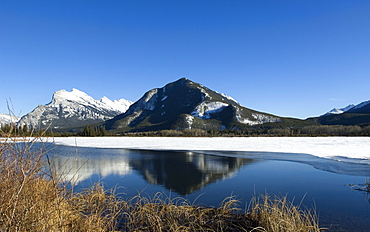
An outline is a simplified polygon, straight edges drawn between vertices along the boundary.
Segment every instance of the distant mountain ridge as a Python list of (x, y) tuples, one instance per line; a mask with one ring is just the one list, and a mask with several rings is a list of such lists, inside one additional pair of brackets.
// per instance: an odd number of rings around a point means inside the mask
[(297, 119), (284, 118), (269, 114), (260, 112), (243, 107), (234, 99), (224, 94), (219, 93), (185, 78), (182, 78), (174, 82), (168, 84), (161, 88), (155, 88), (145, 93), (139, 100), (132, 104), (126, 112), (107, 121), (103, 124), (107, 130), (112, 130), (117, 132), (150, 131), (169, 129), (179, 130), (188, 129), (222, 130), (226, 129), (235, 130), (246, 128), (251, 126), (266, 125), (272, 126), (270, 127), (299, 124), (305, 121)]
[(308, 120), (313, 120), (323, 125), (352, 125), (365, 126), (370, 125), (370, 100), (359, 103), (359, 104), (355, 105), (348, 105), (347, 107), (340, 109), (335, 112), (335, 108), (327, 113), (319, 117), (311, 118)]
[(320, 116), (323, 116), (336, 114), (340, 114), (345, 112), (353, 108), (354, 107), (356, 106), (353, 104), (351, 104), (347, 106), (342, 108), (334, 108), (328, 112)]
[(60, 90), (54, 93), (51, 102), (45, 105), (40, 105), (31, 112), (25, 115), (19, 120), (18, 124), (22, 125), (26, 124), (38, 128), (39, 126), (42, 128), (50, 127), (55, 129), (79, 126), (93, 123), (102, 122), (126, 111), (132, 103), (131, 101), (123, 99), (113, 101), (105, 97), (101, 98), (100, 100), (96, 100), (87, 94), (77, 89), (72, 89), (72, 91)]

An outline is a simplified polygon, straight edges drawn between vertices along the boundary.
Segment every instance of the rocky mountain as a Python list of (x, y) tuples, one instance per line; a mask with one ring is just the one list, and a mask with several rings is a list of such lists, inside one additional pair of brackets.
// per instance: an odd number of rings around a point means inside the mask
[(65, 128), (78, 126), (100, 122), (110, 119), (117, 115), (124, 113), (132, 103), (131, 101), (123, 99), (113, 101), (105, 97), (101, 98), (100, 100), (96, 100), (87, 94), (77, 89), (72, 89), (72, 91), (60, 90), (54, 93), (51, 102), (45, 105), (40, 105), (31, 112), (21, 117), (18, 123), (21, 125), (27, 124), (36, 128), (40, 127), (43, 128), (49, 127), (55, 129)]
[(347, 106), (342, 108), (334, 108), (328, 112), (321, 116), (324, 116), (336, 114), (341, 114), (353, 108), (354, 107), (356, 106), (353, 104), (351, 104)]
[(343, 109), (346, 109), (341, 112), (340, 111), (336, 114), (326, 114), (319, 117), (309, 119), (324, 125), (356, 125), (363, 126), (370, 125), (370, 100), (369, 100), (356, 105), (350, 105)]
[(347, 111), (349, 113), (359, 113), (370, 114), (370, 100), (362, 102), (359, 104), (354, 106), (354, 107)]
[(12, 123), (16, 123), (19, 119), (20, 118), (7, 114), (0, 113), (0, 125), (2, 125)]
[(151, 131), (167, 129), (174, 129), (178, 130), (189, 129), (221, 130), (226, 129), (241, 129), (253, 126), (282, 127), (290, 126), (305, 123), (303, 120), (279, 117), (274, 115), (260, 112), (243, 107), (234, 99), (224, 94), (219, 93), (185, 78), (182, 78), (161, 88), (156, 88), (147, 92), (124, 113), (117, 116), (104, 123), (105, 128), (116, 132), (143, 131)]

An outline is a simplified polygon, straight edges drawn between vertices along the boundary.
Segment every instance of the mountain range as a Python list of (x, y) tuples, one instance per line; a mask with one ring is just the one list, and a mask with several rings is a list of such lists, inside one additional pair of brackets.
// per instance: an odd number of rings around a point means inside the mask
[(45, 105), (40, 105), (31, 112), (23, 116), (19, 119), (5, 114), (0, 114), (0, 124), (18, 121), (18, 125), (27, 125), (37, 128), (51, 128), (55, 130), (79, 130), (82, 126), (94, 124), (96, 126), (104, 127), (114, 133), (166, 130), (202, 129), (207, 130), (243, 130), (249, 128), (295, 128), (310, 125), (370, 125), (370, 101), (366, 101), (356, 105), (352, 105), (342, 108), (336, 108), (321, 116), (304, 120), (277, 116), (247, 108), (241, 105), (234, 99), (224, 94), (215, 91), (185, 78), (181, 78), (160, 88), (156, 88), (148, 91), (136, 102), (123, 99), (113, 101), (105, 97), (96, 100), (87, 94), (77, 89), (72, 89), (72, 91), (60, 90), (53, 94), (51, 102)]
[(370, 100), (356, 105), (349, 105), (346, 107), (339, 109), (335, 108), (322, 116), (313, 118), (309, 118), (308, 120), (312, 120), (320, 124), (325, 125), (351, 125), (366, 126), (370, 125)]
[(35, 128), (39, 127), (44, 128), (49, 127), (53, 129), (65, 128), (78, 126), (101, 122), (112, 118), (117, 115), (125, 112), (133, 102), (123, 99), (113, 101), (105, 97), (101, 98), (100, 100), (96, 100), (87, 94), (77, 89), (72, 89), (72, 91), (60, 90), (54, 93), (51, 102), (45, 105), (40, 105), (31, 112), (21, 117), (17, 124), (22, 125), (26, 124)]
[(353, 104), (351, 104), (347, 106), (342, 108), (334, 108), (328, 112), (320, 116), (322, 116), (335, 115), (344, 113), (345, 112), (353, 108), (354, 107), (356, 106)]

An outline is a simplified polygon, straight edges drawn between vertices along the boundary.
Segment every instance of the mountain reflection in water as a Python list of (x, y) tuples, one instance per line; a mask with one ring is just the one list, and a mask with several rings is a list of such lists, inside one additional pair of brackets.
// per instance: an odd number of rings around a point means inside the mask
[(60, 146), (54, 151), (56, 155), (53, 161), (53, 165), (57, 173), (64, 176), (66, 180), (71, 180), (77, 183), (88, 179), (92, 176), (96, 174), (103, 178), (112, 175), (125, 176), (123, 175), (132, 174), (133, 170), (142, 176), (148, 183), (156, 185), (161, 185), (170, 190), (176, 192), (181, 195), (187, 195), (204, 187), (209, 184), (232, 177), (242, 166), (256, 162), (256, 160), (242, 158), (232, 157), (212, 156), (189, 152), (151, 151), (136, 150), (114, 149), (78, 148), (78, 151), (70, 147), (64, 147)]
[(49, 153), (54, 157), (53, 165), (58, 173), (66, 174), (66, 180), (78, 180), (77, 191), (90, 186), (100, 180), (106, 187), (111, 188), (118, 186), (117, 191), (125, 196), (133, 197), (143, 193), (151, 196), (161, 191), (171, 197), (181, 195), (190, 201), (210, 206), (216, 206), (230, 194), (235, 195), (241, 201), (241, 205), (248, 205), (251, 197), (256, 194), (263, 193), (278, 195), (286, 195), (291, 199), (299, 199), (303, 196), (301, 204), (310, 208), (313, 201), (320, 218), (321, 227), (328, 227), (332, 231), (367, 231), (370, 226), (369, 202), (367, 196), (362, 192), (352, 190), (350, 184), (357, 185), (363, 183), (364, 179), (369, 176), (370, 170), (369, 160), (350, 159), (341, 157), (335, 157), (330, 159), (317, 157), (306, 154), (274, 153), (268, 152), (239, 152), (203, 151), (184, 152), (131, 150), (108, 148), (103, 149), (82, 147), (55, 146)]

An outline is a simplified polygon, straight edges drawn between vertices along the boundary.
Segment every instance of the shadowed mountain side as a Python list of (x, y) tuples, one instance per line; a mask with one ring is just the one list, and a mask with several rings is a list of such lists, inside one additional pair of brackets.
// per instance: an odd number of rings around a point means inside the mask
[(144, 96), (130, 106), (126, 112), (107, 121), (103, 124), (107, 130), (118, 133), (126, 132), (147, 131), (166, 130), (170, 129), (177, 130), (192, 129), (215, 130), (222, 130), (226, 129), (233, 130), (238, 130), (253, 127), (258, 127), (262, 126), (267, 128), (276, 127), (292, 127), (316, 124), (312, 121), (308, 121), (297, 119), (281, 117), (257, 111), (243, 107), (234, 99), (224, 94), (219, 93), (197, 83), (191, 81), (185, 78), (182, 78), (163, 87), (150, 90), (143, 95)]
[(359, 104), (355, 105), (350, 105), (342, 109), (339, 109), (339, 111), (334, 113), (330, 113), (335, 110), (335, 109), (319, 117), (308, 118), (311, 120), (317, 122), (323, 125), (335, 125), (356, 126), (354, 125), (361, 126), (370, 126), (370, 100), (359, 103)]
[(370, 112), (368, 113), (357, 113), (345, 112), (345, 113), (334, 115), (327, 115), (315, 118), (310, 118), (308, 119), (319, 123), (323, 125), (334, 125), (355, 126), (355, 125), (362, 126), (369, 126), (370, 124)]

